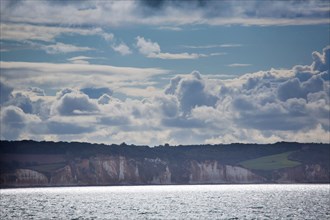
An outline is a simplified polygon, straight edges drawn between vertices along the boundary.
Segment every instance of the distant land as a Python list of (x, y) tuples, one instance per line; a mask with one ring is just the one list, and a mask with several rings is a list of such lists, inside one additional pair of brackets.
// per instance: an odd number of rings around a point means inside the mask
[(260, 183), (330, 183), (330, 144), (283, 142), (272, 144), (247, 144), (171, 146), (167, 144), (153, 147), (122, 144), (118, 145), (111, 145), (70, 142), (0, 141), (0, 187), (68, 186), (127, 185), (170, 184), (237, 184)]

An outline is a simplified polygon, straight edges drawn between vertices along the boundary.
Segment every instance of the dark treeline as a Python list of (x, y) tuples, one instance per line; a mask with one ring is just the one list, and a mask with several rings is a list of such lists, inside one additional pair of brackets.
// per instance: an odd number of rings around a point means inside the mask
[(118, 145), (114, 144), (110, 145), (73, 142), (49, 142), (43, 141), (39, 142), (30, 140), (23, 141), (0, 141), (0, 154), (63, 154), (69, 157), (75, 157), (86, 158), (102, 154), (107, 155), (117, 155), (134, 158), (160, 158), (168, 160), (178, 160), (193, 159), (198, 161), (211, 160), (217, 160), (227, 164), (235, 164), (240, 161), (290, 151), (298, 151), (303, 153), (295, 153), (296, 160), (328, 161), (330, 153), (330, 144), (307, 143), (285, 142), (280, 142), (273, 144), (243, 144), (239, 143), (210, 145), (187, 145), (171, 146), (167, 144), (153, 147), (133, 145), (128, 145), (124, 143)]

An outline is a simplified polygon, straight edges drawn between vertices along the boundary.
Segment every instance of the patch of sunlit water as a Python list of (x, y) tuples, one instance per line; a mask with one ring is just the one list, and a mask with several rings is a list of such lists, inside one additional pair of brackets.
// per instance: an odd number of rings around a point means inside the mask
[(4, 189), (0, 190), (1, 198), (0, 205), (1, 219), (251, 219), (255, 218), (268, 219), (330, 219), (330, 185), (305, 185), (195, 185), (151, 186), (119, 186), (97, 187), (73, 187)]

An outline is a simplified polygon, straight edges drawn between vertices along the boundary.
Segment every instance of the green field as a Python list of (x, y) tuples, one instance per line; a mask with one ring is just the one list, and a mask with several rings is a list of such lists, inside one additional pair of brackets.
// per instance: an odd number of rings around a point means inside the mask
[(266, 170), (264, 171), (292, 167), (300, 165), (300, 163), (295, 161), (290, 160), (289, 161), (288, 156), (292, 153), (296, 151), (290, 151), (284, 153), (261, 157), (254, 159), (244, 161), (238, 164), (242, 166), (249, 169), (260, 170)]

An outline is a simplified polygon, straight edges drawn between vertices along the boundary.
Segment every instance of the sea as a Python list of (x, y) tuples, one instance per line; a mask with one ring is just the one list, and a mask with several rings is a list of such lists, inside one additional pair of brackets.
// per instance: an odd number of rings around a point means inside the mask
[(0, 189), (0, 219), (120, 219), (217, 219), (330, 219), (330, 184), (292, 184), (286, 185), (278, 184), (252, 185), (184, 185), (140, 186), (116, 186), (82, 187), (26, 188)]

